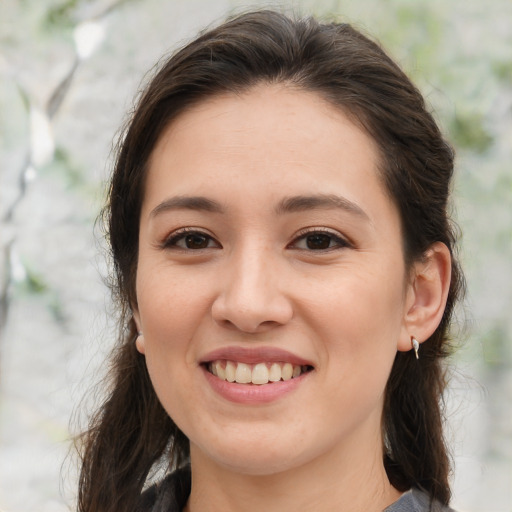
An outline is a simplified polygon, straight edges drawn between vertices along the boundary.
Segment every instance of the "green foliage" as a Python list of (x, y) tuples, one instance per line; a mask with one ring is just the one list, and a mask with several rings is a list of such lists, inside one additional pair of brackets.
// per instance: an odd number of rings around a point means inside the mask
[(76, 9), (80, 2), (80, 0), (66, 0), (59, 4), (48, 8), (44, 21), (44, 24), (47, 29), (62, 28), (72, 28), (76, 23), (75, 15)]
[(47, 285), (41, 277), (31, 273), (27, 275), (26, 283), (29, 291), (35, 294), (39, 294), (47, 291)]
[(59, 296), (56, 292), (52, 292), (48, 298), (47, 305), (53, 317), (57, 323), (61, 324), (65, 323), (66, 319), (62, 302), (59, 297)]
[(61, 146), (57, 146), (55, 151), (53, 160), (45, 167), (44, 172), (55, 175), (68, 189), (76, 189), (83, 188), (86, 184), (86, 182), (83, 169), (75, 162), (72, 156)]
[(24, 262), (24, 267), (26, 275), (24, 280), (15, 284), (14, 293), (33, 298), (37, 298), (42, 301), (51, 313), (56, 322), (61, 324), (66, 321), (62, 301), (60, 300), (58, 291), (49, 285), (44, 276), (36, 269), (34, 265)]
[(30, 100), (26, 91), (22, 85), (18, 83), (16, 83), (17, 90), (22, 101), (22, 104), (26, 112), (28, 113), (30, 109)]
[(35, 270), (32, 266), (24, 264), (26, 274), (25, 278), (19, 285), (20, 290), (33, 295), (40, 295), (46, 293), (49, 289), (47, 284), (41, 274), (35, 271)]
[(510, 344), (507, 331), (506, 326), (500, 323), (497, 323), (483, 335), (483, 343), (484, 359), (487, 366), (496, 367), (503, 367), (510, 364), (511, 357)]
[(512, 84), (512, 59), (510, 60), (497, 60), (491, 64), (493, 73), (499, 80), (504, 82), (508, 82), (508, 84)]
[(484, 126), (484, 118), (479, 112), (470, 112), (468, 113), (457, 113), (452, 119), (450, 123), (450, 132), (454, 142), (458, 148), (469, 149), (478, 153), (482, 153), (490, 148), (493, 142), (493, 138), (486, 130)]

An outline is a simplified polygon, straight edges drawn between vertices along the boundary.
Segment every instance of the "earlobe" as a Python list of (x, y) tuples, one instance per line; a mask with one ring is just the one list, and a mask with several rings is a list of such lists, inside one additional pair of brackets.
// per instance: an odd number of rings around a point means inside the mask
[(141, 326), (140, 315), (137, 307), (132, 306), (132, 310), (133, 320), (135, 324), (137, 330), (137, 334), (135, 340), (135, 344), (137, 349), (140, 354), (145, 354), (144, 336), (142, 330)]
[(412, 349), (411, 339), (415, 338), (421, 343), (432, 335), (441, 321), (444, 312), (449, 290), (451, 277), (451, 257), (450, 252), (446, 245), (440, 242), (435, 242), (426, 252), (423, 258), (414, 264), (406, 298), (403, 327), (398, 346), (398, 351), (407, 351)]
[(136, 347), (138, 352), (143, 355), (145, 354), (145, 350), (144, 337), (143, 332), (139, 331), (135, 340)]

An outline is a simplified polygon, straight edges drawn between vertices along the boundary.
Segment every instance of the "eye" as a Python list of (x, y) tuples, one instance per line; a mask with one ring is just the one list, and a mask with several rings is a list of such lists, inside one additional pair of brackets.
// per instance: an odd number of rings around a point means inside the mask
[(349, 247), (350, 243), (337, 234), (326, 230), (309, 230), (297, 236), (290, 246), (289, 248), (312, 251), (325, 251), (340, 248)]
[(220, 248), (220, 244), (212, 237), (206, 233), (194, 229), (187, 228), (176, 231), (167, 238), (163, 244), (163, 248), (177, 248), (187, 250), (197, 250), (213, 248)]

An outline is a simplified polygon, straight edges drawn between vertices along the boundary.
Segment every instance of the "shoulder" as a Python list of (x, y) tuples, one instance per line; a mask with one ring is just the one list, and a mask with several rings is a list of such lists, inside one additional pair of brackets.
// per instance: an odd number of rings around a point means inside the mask
[(190, 492), (190, 487), (191, 477), (189, 468), (183, 468), (168, 475), (161, 481), (153, 485), (143, 492), (137, 507), (137, 512), (181, 512), (185, 506)]
[(418, 489), (414, 488), (405, 493), (394, 503), (385, 509), (383, 512), (456, 512), (448, 506), (432, 500), (427, 494)]

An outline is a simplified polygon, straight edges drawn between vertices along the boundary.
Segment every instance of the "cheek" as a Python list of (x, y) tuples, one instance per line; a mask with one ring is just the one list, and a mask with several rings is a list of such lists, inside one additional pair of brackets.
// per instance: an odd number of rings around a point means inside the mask
[(139, 269), (137, 294), (139, 311), (144, 335), (144, 349), (146, 362), (152, 383), (159, 398), (164, 407), (172, 417), (181, 417), (182, 404), (189, 403), (194, 398), (188, 396), (190, 387), (186, 382), (196, 365), (190, 343), (202, 319), (203, 304), (199, 295), (191, 292), (195, 289), (190, 283), (175, 279), (169, 269), (158, 269), (154, 267), (147, 270), (143, 267)]
[(191, 276), (184, 272), (176, 273), (172, 268), (158, 267), (147, 268), (141, 267), (137, 280), (137, 297), (139, 310), (144, 333), (153, 338), (160, 339), (164, 336), (167, 340), (171, 335), (178, 340), (189, 335), (190, 330), (204, 314), (208, 307), (210, 294), (206, 287), (201, 286), (201, 279), (196, 276)]
[(343, 376), (343, 385), (354, 392), (361, 393), (361, 387), (367, 386), (373, 390), (384, 387), (397, 350), (397, 346), (402, 325), (403, 304), (402, 277), (396, 270), (390, 274), (385, 268), (377, 267), (378, 271), (353, 271), (336, 280), (332, 280), (328, 289), (319, 287), (316, 294), (303, 304), (303, 310), (309, 317), (311, 333), (320, 348), (325, 366), (335, 369), (333, 374)]
[(403, 279), (399, 270), (379, 266), (367, 268), (356, 268), (344, 269), (336, 276), (317, 287), (309, 288), (313, 291), (304, 303), (304, 311), (309, 311), (318, 328), (323, 330), (328, 329), (332, 334), (331, 338), (338, 333), (340, 340), (344, 332), (350, 334), (346, 342), (350, 344), (350, 339), (359, 340), (358, 344), (353, 344), (353, 349), (364, 348), (357, 345), (376, 344), (383, 340), (391, 341), (401, 327), (403, 311)]
[(203, 307), (200, 296), (189, 291), (195, 289), (188, 283), (184, 283), (168, 277), (170, 273), (157, 269), (151, 269), (147, 272), (141, 267), (138, 280), (137, 297), (141, 324), (144, 335), (144, 353), (149, 373), (156, 390), (164, 404), (173, 398), (169, 394), (168, 389), (177, 389), (176, 383), (183, 380), (194, 363), (190, 341), (193, 337), (201, 318)]

